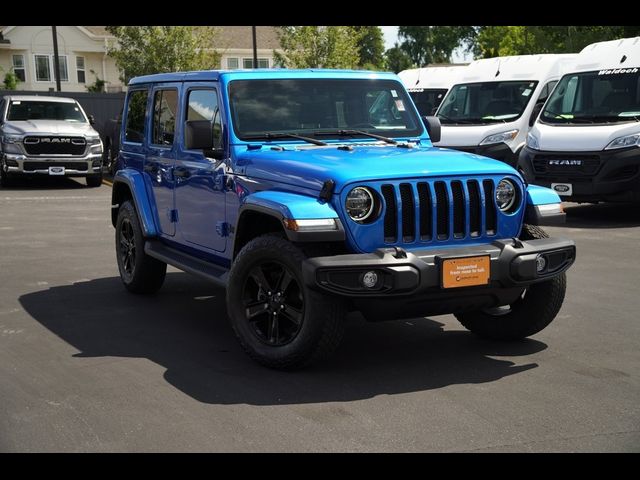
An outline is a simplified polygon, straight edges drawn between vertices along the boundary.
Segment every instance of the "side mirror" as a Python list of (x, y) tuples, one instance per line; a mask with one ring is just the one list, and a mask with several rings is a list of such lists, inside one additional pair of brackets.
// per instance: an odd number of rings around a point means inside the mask
[(92, 114), (88, 115), (88, 120), (90, 124), (91, 125), (95, 125), (96, 121), (95, 123), (95, 118)]
[(422, 119), (425, 126), (429, 135), (431, 142), (434, 143), (441, 141), (441, 124), (439, 118), (435, 116), (423, 116)]
[(193, 120), (185, 122), (185, 148), (189, 150), (202, 150), (206, 156), (219, 160), (223, 158), (224, 154), (224, 150), (220, 146), (221, 141), (214, 142), (214, 132), (219, 125), (214, 124), (208, 120)]
[(529, 119), (529, 125), (531, 128), (534, 124), (544, 105), (544, 102), (538, 102), (533, 108), (531, 115)]

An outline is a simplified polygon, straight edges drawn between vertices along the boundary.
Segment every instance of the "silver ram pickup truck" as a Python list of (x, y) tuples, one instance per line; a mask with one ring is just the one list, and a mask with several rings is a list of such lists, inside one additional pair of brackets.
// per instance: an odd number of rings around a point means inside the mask
[(91, 116), (87, 116), (78, 102), (71, 98), (40, 96), (5, 96), (0, 99), (0, 186), (7, 186), (14, 177), (20, 175), (40, 175), (85, 177), (88, 187), (98, 187), (102, 182), (102, 166), (103, 146), (98, 133), (92, 126), (93, 120)]

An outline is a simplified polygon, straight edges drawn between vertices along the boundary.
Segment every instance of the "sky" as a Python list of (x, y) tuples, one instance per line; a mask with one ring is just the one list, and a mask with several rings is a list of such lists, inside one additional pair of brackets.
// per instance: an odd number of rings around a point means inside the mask
[[(383, 32), (385, 44), (385, 50), (393, 47), (398, 38), (397, 36), (398, 26), (380, 26)], [(460, 52), (457, 50), (453, 52), (453, 57), (452, 59), (454, 63), (458, 63), (469, 62), (473, 60), (473, 56), (470, 54), (465, 54), (464, 52)]]

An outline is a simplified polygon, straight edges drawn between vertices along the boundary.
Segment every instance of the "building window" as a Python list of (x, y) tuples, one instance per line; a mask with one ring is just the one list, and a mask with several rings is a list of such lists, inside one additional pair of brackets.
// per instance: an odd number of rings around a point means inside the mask
[(47, 82), (51, 81), (51, 70), (49, 60), (50, 60), (49, 55), (35, 55), (35, 63), (36, 77), (36, 81), (43, 82)]
[[(258, 58), (258, 68), (269, 68), (269, 59), (267, 58)], [(244, 58), (243, 61), (243, 68), (248, 69), (252, 69), (253, 67), (253, 59), (251, 58)]]
[(17, 77), (19, 81), (24, 82), (26, 81), (26, 72), (24, 60), (24, 55), (20, 54), (16, 54), (12, 56), (13, 70)]
[(240, 68), (239, 67), (239, 63), (238, 58), (227, 58), (227, 68), (231, 70)]
[[(50, 82), (55, 80), (53, 69), (54, 62), (53, 55), (34, 55), (36, 71), (36, 81), (41, 82)], [(62, 55), (58, 55), (59, 63), (59, 70), (60, 80), (64, 82), (68, 82), (68, 78), (67, 57)]]
[[(68, 78), (67, 57), (65, 56), (60, 56), (59, 54), (59, 76), (61, 81), (64, 82), (68, 82)], [(52, 58), (51, 63), (52, 65), (54, 64), (53, 55)]]
[(85, 58), (82, 56), (76, 56), (76, 61), (77, 79), (78, 83), (86, 83), (85, 68)]

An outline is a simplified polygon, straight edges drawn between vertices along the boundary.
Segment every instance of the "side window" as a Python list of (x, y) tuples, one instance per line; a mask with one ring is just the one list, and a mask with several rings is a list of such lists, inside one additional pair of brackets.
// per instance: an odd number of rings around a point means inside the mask
[(189, 91), (187, 104), (186, 121), (199, 121), (206, 120), (212, 123), (213, 144), (214, 148), (221, 148), (222, 127), (220, 111), (219, 112), (217, 93), (215, 89), (198, 89)]
[(175, 124), (178, 101), (178, 92), (174, 89), (169, 89), (165, 90), (157, 90), (154, 95), (152, 133), (152, 144), (159, 145), (169, 146), (173, 145), (175, 132)]
[(557, 80), (554, 80), (549, 82), (544, 86), (536, 103), (544, 103), (552, 92), (558, 82)]
[(125, 141), (139, 143), (143, 143), (144, 133), (145, 113), (148, 93), (147, 90), (134, 90), (129, 94), (129, 98), (127, 112), (125, 132)]

